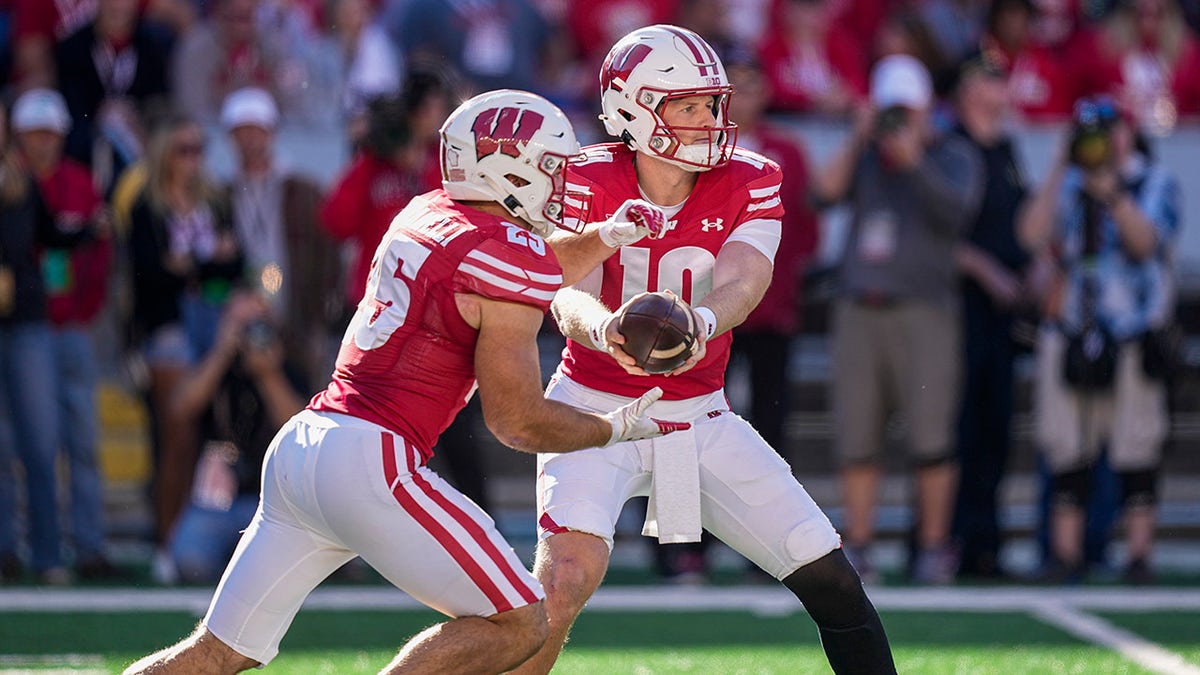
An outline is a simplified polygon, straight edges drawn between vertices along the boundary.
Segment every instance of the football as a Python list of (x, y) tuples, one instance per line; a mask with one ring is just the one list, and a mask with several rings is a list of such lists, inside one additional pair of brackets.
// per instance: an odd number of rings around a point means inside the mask
[(617, 328), (625, 340), (622, 349), (636, 360), (637, 365), (649, 373), (658, 374), (668, 372), (678, 367), (692, 355), (696, 339), (696, 325), (692, 311), (674, 295), (661, 292), (643, 294), (626, 304), (617, 318)]

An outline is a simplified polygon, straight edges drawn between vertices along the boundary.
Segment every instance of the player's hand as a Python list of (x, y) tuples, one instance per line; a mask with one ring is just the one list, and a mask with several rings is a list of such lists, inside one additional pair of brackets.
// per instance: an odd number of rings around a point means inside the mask
[(601, 223), (598, 230), (601, 239), (609, 248), (616, 248), (634, 243), (647, 236), (653, 239), (659, 238), (666, 232), (666, 219), (661, 208), (641, 199), (630, 199), (625, 201), (609, 219)]
[(620, 346), (625, 343), (625, 337), (619, 332), (617, 318), (621, 314), (624, 307), (646, 293), (642, 293), (632, 298), (615, 311), (610, 314), (591, 328), (591, 338), (596, 349), (607, 353), (629, 374), (640, 376), (646, 376), (650, 375), (644, 369), (636, 365), (636, 360)]
[[(708, 337), (706, 322), (695, 310), (682, 299), (676, 296), (679, 303), (683, 305), (692, 315), (696, 329), (694, 335), (694, 343), (691, 356), (679, 366), (664, 375), (668, 377), (680, 375), (691, 369), (706, 356), (706, 344)], [(663, 292), (675, 295), (669, 288)]]
[(691, 423), (666, 421), (645, 417), (646, 410), (663, 395), (662, 388), (655, 387), (637, 399), (614, 411), (602, 416), (612, 425), (613, 433), (605, 447), (620, 442), (652, 438), (678, 431), (686, 430), (691, 427)]

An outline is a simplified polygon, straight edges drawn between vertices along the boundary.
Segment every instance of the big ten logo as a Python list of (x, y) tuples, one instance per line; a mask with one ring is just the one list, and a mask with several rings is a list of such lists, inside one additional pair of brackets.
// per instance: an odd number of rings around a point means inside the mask
[(476, 117), (472, 126), (476, 147), (477, 161), (498, 152), (513, 158), (519, 158), (521, 149), (517, 145), (528, 143), (544, 122), (544, 116), (536, 111), (512, 107), (486, 109)]

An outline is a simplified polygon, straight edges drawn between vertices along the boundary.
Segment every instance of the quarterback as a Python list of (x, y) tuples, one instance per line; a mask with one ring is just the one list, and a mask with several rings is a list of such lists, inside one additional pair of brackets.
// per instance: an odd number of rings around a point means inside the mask
[[(233, 673), (270, 662), (305, 597), (328, 575), (358, 555), (401, 590), (451, 618), (412, 637), (383, 672), (504, 672), (540, 648), (548, 633), (543, 590), (507, 544), (488, 515), (425, 466), (437, 439), (477, 387), (488, 428), (504, 443), (520, 451), (556, 453), (653, 437), (689, 426), (649, 419), (643, 414), (662, 392), (652, 388), (611, 412), (589, 413), (543, 398), (535, 337), (565, 271), (543, 239), (563, 220), (568, 159), (580, 151), (568, 119), (543, 97), (506, 89), (477, 96), (460, 106), (442, 126), (443, 188), (413, 199), (396, 217), (374, 254), (364, 296), (344, 336), (331, 384), (279, 430), (264, 460), (261, 502), (221, 580), (206, 616), (191, 636), (130, 666), (128, 673)], [(646, 224), (609, 222), (602, 230), (632, 240), (652, 232)]]
[[(768, 158), (736, 147), (736, 125), (727, 118), (731, 89), (720, 59), (704, 40), (691, 31), (665, 24), (635, 30), (613, 45), (600, 72), (602, 116), (607, 131), (620, 142), (588, 147), (571, 173), (572, 189), (595, 217), (619, 213), (628, 199), (644, 199), (664, 210), (665, 234), (608, 250), (606, 258), (555, 298), (551, 309), (568, 342), (546, 395), (581, 409), (599, 411), (636, 401), (649, 384), (662, 389), (663, 397), (649, 408), (656, 416), (691, 421), (691, 429), (657, 439), (628, 441), (569, 454), (538, 456), (539, 541), (534, 571), (546, 591), (551, 635), (541, 650), (516, 672), (547, 673), (559, 655), (574, 620), (605, 575), (617, 518), (625, 501), (634, 495), (650, 496), (645, 533), (665, 542), (695, 541), (705, 528), (783, 583), (798, 598), (817, 625), (829, 663), (837, 673), (886, 673), (895, 671), (885, 631), (854, 570), (842, 552), (838, 533), (792, 474), (789, 466), (745, 421), (729, 410), (723, 388), (731, 341), (730, 331), (758, 304), (770, 281), (781, 229), (780, 168)], [(627, 301), (642, 292), (667, 290), (689, 303), (701, 330), (695, 355), (674, 371), (661, 375), (649, 375), (618, 347), (623, 341), (613, 317)], [(589, 238), (561, 235), (552, 241), (560, 256), (584, 259), (579, 250), (597, 251)]]

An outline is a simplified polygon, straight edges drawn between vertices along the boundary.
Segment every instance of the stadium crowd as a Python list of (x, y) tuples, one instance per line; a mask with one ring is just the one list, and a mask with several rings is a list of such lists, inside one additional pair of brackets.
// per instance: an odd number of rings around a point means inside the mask
[[(1153, 162), (1146, 138), (1162, 137), (1200, 113), (1200, 3), (1187, 0), (370, 0), (0, 0), (0, 67), (6, 123), (0, 133), (0, 579), (60, 585), (122, 574), (106, 555), (94, 401), (98, 370), (90, 328), (105, 311), (117, 317), (136, 383), (150, 413), (157, 580), (214, 581), (253, 510), (261, 456), (275, 428), (326, 382), (343, 331), (361, 297), (371, 257), (393, 216), (413, 197), (441, 185), (437, 132), (448, 113), (469, 94), (509, 86), (540, 93), (568, 114), (584, 144), (605, 138), (597, 119), (597, 73), (611, 44), (635, 27), (667, 22), (696, 30), (721, 53), (736, 89), (732, 120), (743, 124), (739, 143), (784, 165), (787, 217), (771, 291), (734, 337), (754, 360), (753, 403), (745, 414), (775, 448), (782, 448), (790, 338), (797, 334), (804, 267), (815, 251), (819, 210), (843, 203), (854, 211), (835, 304), (833, 407), (848, 523), (841, 523), (848, 557), (869, 580), (882, 427), (892, 409), (908, 413), (919, 521), (910, 573), (917, 583), (949, 583), (958, 574), (999, 575), (996, 497), (1012, 435), (1014, 322), (1039, 310), (1038, 434), (1055, 497), (1051, 552), (1041, 576), (1055, 583), (1079, 578), (1088, 471), (1101, 444), (1109, 444), (1129, 511), (1129, 581), (1150, 582), (1156, 475), (1165, 423), (1164, 371), (1173, 356), (1166, 332), (1175, 301), (1171, 245), (1181, 218), (1174, 180)], [(274, 162), (276, 133), (284, 125), (345, 148), (350, 160), (329, 185)], [(1066, 123), (1070, 131), (1044, 185), (1027, 185), (1005, 124)], [(825, 166), (810, 166), (802, 138), (772, 123), (797, 117), (832, 119), (852, 128), (845, 145)], [(213, 177), (206, 155), (213, 134), (223, 135), (234, 156), (229, 176)], [(480, 483), (468, 442), (457, 435), (456, 483)], [(56, 458), (67, 458), (69, 518), (60, 517)], [(15, 519), (22, 475), (28, 524)], [(898, 168), (922, 175), (916, 184), (896, 179)]]

